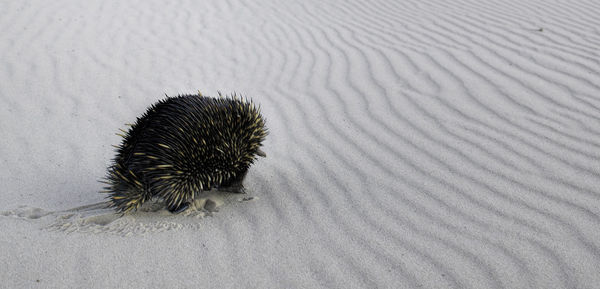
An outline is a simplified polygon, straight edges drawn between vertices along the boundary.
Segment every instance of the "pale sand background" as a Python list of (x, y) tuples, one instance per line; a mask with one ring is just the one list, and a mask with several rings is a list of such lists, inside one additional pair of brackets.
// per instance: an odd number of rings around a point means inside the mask
[[(5, 288), (431, 288), (600, 288), (600, 271), (600, 3), (596, 1), (549, 1), (535, 0), (479, 1), (410, 0), (350, 1), (57, 1), (0, 1), (0, 287)], [(103, 176), (120, 138), (114, 134), (165, 94), (192, 93), (199, 89), (210, 96), (219, 91), (243, 93), (260, 103), (271, 133), (264, 146), (269, 158), (259, 160), (247, 177), (248, 202), (235, 195), (214, 195), (198, 201), (198, 210), (174, 217), (153, 204), (136, 214), (122, 218), (92, 205), (104, 201), (99, 180)]]

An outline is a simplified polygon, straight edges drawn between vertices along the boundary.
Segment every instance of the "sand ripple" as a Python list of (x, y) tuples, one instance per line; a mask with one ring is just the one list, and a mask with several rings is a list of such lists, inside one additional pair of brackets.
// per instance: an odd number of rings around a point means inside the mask
[[(600, 283), (600, 120), (600, 61), (599, 4), (594, 1), (353, 1), (230, 1), (91, 1), (13, 2), (0, 5), (0, 27), (9, 27), (0, 38), (0, 80), (1, 130), (11, 136), (0, 149), (5, 161), (0, 174), (7, 185), (7, 204), (41, 203), (52, 208), (97, 201), (100, 196), (76, 193), (95, 191), (111, 154), (112, 133), (162, 95), (200, 90), (204, 93), (238, 91), (251, 97), (262, 106), (270, 131), (265, 150), (269, 156), (252, 167), (246, 186), (254, 202), (216, 202), (226, 208), (207, 219), (203, 204), (193, 215), (173, 217), (158, 207), (121, 218), (102, 208), (73, 212), (53, 212), (27, 205), (16, 209), (5, 208), (0, 219), (46, 220), (47, 233), (90, 232), (88, 239), (111, 234), (132, 236), (123, 240), (124, 251), (158, 232), (172, 232), (217, 249), (208, 254), (216, 271), (195, 272), (190, 282), (212, 281), (224, 285), (254, 284), (267, 288), (593, 288)], [(184, 266), (196, 266), (174, 248)], [(178, 271), (165, 267), (167, 275)], [(49, 142), (57, 147), (48, 152)]]

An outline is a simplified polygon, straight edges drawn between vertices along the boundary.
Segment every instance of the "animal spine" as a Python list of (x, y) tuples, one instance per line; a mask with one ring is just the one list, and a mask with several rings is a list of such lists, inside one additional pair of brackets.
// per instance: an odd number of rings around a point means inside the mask
[(122, 142), (117, 148), (117, 154), (108, 170), (105, 192), (109, 194), (110, 204), (118, 211), (124, 213), (137, 209), (146, 201), (154, 197), (159, 197), (165, 200), (170, 211), (177, 212), (186, 208), (189, 203), (198, 193), (214, 188), (231, 191), (243, 192), (243, 180), (250, 166), (258, 156), (266, 156), (260, 149), (267, 133), (264, 120), (259, 109), (252, 102), (234, 95), (224, 97), (220, 93), (218, 98), (206, 97), (199, 94), (168, 97), (154, 104), (124, 133)]

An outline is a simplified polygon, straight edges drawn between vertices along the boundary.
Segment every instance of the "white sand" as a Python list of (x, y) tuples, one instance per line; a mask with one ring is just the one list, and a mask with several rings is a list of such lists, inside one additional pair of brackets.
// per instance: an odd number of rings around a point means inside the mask
[[(490, 0), (268, 1), (0, 1), (0, 288), (533, 288), (600, 288), (600, 4), (596, 1)], [(238, 195), (209, 195), (190, 213), (173, 216), (154, 203), (124, 218), (93, 204), (103, 202), (101, 179), (114, 154), (111, 145), (120, 143), (116, 132), (164, 95), (198, 91), (211, 95), (219, 91), (243, 93), (260, 103), (270, 131), (264, 149), (269, 156), (253, 165), (246, 180), (249, 202)]]

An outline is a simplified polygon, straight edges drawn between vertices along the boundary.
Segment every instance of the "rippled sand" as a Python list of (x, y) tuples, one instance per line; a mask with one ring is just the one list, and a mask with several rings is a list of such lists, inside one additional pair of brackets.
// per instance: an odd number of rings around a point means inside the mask
[[(600, 279), (600, 9), (598, 1), (475, 1), (414, 0), (340, 1), (33, 1), (0, 2), (0, 269), (0, 288), (533, 288), (598, 288)], [(246, 180), (248, 195), (207, 193), (182, 215), (171, 215), (159, 201), (123, 217), (104, 207), (101, 180), (120, 140), (115, 133), (163, 96), (199, 91), (208, 96), (236, 91), (260, 103), (270, 131), (264, 149), (268, 156), (253, 165)]]

